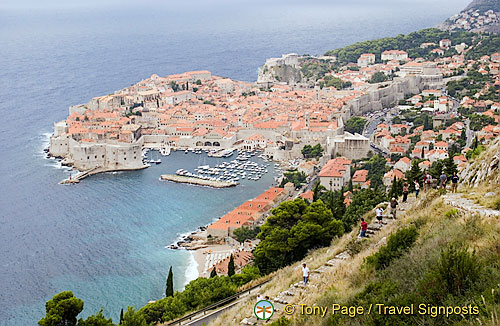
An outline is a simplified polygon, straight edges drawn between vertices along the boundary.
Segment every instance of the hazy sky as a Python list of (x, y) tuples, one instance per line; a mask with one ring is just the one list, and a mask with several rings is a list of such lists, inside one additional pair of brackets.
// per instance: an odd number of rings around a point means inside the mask
[[(212, 6), (239, 5), (243, 8), (256, 3), (256, 2), (271, 5), (292, 5), (296, 4), (305, 5), (304, 1), (294, 0), (186, 0), (182, 1), (160, 0), (0, 0), (0, 9), (45, 9), (49, 10), (60, 9), (71, 9), (86, 8), (86, 9), (121, 6), (121, 8), (131, 6), (152, 7), (159, 6), (179, 6), (183, 7), (200, 6)], [(377, 0), (380, 2), (391, 3), (400, 6), (406, 3), (422, 3), (422, 5), (440, 3), (444, 6), (451, 5), (454, 7), (465, 8), (472, 0)], [(306, 5), (326, 4), (345, 3), (345, 0), (309, 0)], [(349, 0), (350, 4), (355, 3), (363, 4), (364, 3), (373, 3), (378, 1), (376, 0)]]

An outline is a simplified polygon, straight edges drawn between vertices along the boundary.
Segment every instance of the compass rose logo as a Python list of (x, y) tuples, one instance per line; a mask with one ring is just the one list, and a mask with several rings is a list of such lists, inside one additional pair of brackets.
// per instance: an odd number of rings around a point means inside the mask
[(262, 300), (258, 302), (257, 303), (254, 308), (254, 313), (257, 318), (263, 320), (267, 320), (271, 318), (274, 313), (274, 308), (271, 302), (266, 300)]

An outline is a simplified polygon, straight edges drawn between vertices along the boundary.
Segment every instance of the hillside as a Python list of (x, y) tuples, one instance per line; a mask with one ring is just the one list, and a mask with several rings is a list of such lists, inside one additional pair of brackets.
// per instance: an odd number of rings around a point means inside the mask
[(473, 10), (479, 10), (480, 12), (484, 12), (490, 10), (492, 10), (496, 12), (500, 12), (500, 0), (474, 0), (466, 7), (464, 11)]
[[(270, 296), (277, 311), (268, 325), (432, 325), (498, 325), (500, 313), (500, 243), (498, 239), (500, 232), (500, 214), (498, 205), (490, 214), (485, 214), (486, 209), (465, 198), (477, 192), (489, 191), (498, 204), (500, 172), (498, 164), (500, 140), (498, 137), (462, 174), (464, 179), (476, 172), (480, 177), (463, 183), (458, 194), (443, 194), (435, 190), (425, 193), (417, 201), (413, 196), (404, 208), (403, 216), (397, 220), (386, 220), (386, 224), (367, 239), (357, 240), (358, 229), (334, 240), (330, 247), (314, 251), (301, 261), (307, 263), (312, 272), (310, 284), (306, 287), (300, 284), (300, 262), (276, 271), (272, 281), (261, 290), (261, 294)], [(251, 315), (255, 300), (249, 299), (237, 305), (209, 324), (214, 326), (231, 325), (254, 325), (263, 323)], [(393, 314), (378, 308), (377, 304), (398, 307), (415, 305), (415, 312), (406, 314)], [(350, 310), (343, 314), (332, 314), (332, 304), (364, 308), (364, 314)], [(324, 315), (301, 313), (301, 304), (329, 309)], [(295, 311), (291, 315), (284, 314), (285, 304), (292, 305)], [(460, 307), (446, 315), (446, 310), (439, 311), (438, 307)], [(369, 212), (364, 218), (373, 219), (374, 212)], [(370, 304), (373, 310), (367, 314)]]
[(439, 29), (452, 31), (455, 30), (465, 30), (473, 32), (485, 32), (498, 33), (500, 30), (500, 0), (473, 0), (464, 10), (448, 19), (443, 23), (437, 26)]

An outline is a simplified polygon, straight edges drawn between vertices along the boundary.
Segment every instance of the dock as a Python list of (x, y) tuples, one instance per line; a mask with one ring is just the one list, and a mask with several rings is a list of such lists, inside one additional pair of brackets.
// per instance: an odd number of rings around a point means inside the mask
[(102, 170), (99, 168), (94, 168), (92, 169), (80, 172), (73, 176), (69, 176), (71, 177), (60, 182), (60, 184), (73, 184), (78, 183), (85, 178), (91, 175), (101, 172), (100, 170)]
[(96, 167), (85, 171), (80, 172), (68, 178), (61, 181), (60, 184), (76, 184), (80, 182), (82, 180), (92, 175), (94, 175), (100, 173), (110, 172), (125, 171), (131, 171), (144, 169), (148, 167), (147, 165), (144, 165), (136, 168), (124, 169), (109, 169), (100, 167)]
[(218, 181), (200, 179), (200, 178), (191, 177), (176, 175), (164, 174), (166, 175), (161, 175), (161, 180), (171, 181), (178, 183), (184, 183), (196, 185), (205, 186), (216, 188), (224, 188), (231, 187), (235, 186), (239, 184), (238, 182)]

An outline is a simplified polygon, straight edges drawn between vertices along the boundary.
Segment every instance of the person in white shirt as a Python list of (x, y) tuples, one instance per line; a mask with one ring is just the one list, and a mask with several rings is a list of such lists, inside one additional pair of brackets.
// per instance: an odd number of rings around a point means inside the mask
[(259, 293), (257, 296), (257, 302), (261, 302), (259, 301), (263, 300), (263, 298), (261, 294)]
[(377, 207), (376, 210), (376, 218), (379, 224), (382, 224), (383, 215), (384, 209), (381, 207)]
[(309, 277), (309, 269), (304, 262), (302, 265), (302, 267), (303, 281), (305, 285), (307, 285)]

